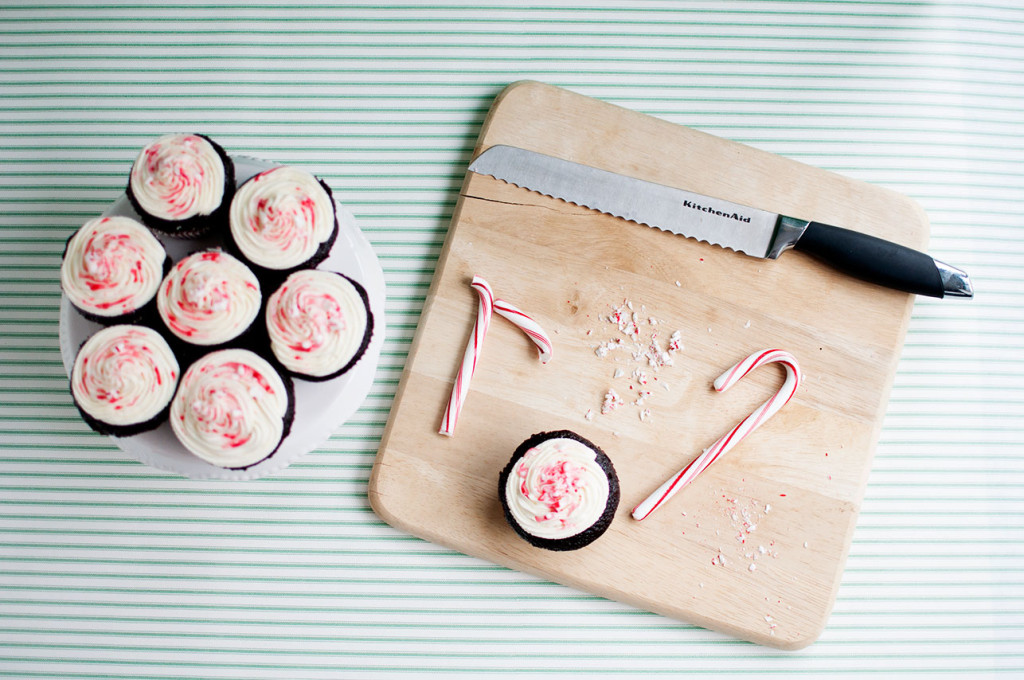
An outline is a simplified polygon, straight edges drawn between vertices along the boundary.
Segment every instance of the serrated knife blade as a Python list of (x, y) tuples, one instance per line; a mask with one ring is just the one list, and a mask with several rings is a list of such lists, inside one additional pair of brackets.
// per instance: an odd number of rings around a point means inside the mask
[(471, 172), (487, 175), (522, 188), (637, 223), (734, 250), (755, 257), (774, 259), (790, 248), (805, 251), (843, 272), (889, 288), (936, 297), (972, 297), (973, 289), (966, 273), (912, 249), (864, 234), (816, 222), (798, 219), (677, 188), (616, 173), (514, 146), (494, 145), (478, 155), (468, 167)]

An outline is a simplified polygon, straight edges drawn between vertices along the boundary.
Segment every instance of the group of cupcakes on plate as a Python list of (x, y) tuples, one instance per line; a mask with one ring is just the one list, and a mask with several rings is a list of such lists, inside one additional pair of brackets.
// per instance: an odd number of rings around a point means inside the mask
[[(169, 420), (174, 435), (191, 454), (222, 468), (246, 469), (270, 457), (289, 433), (294, 414), (294, 380), (325, 381), (345, 374), (364, 356), (373, 332), (373, 317), (365, 288), (342, 273), (316, 268), (328, 257), (340, 230), (334, 200), (329, 186), (304, 170), (285, 165), (272, 167), (237, 185), (233, 160), (215, 141), (199, 134), (169, 134), (144, 146), (131, 167), (126, 194), (136, 216), (103, 216), (87, 221), (68, 240), (62, 261), (61, 287), (70, 304), (84, 317), (103, 326), (80, 346), (69, 374), (73, 399), (86, 422), (97, 432), (122, 437), (152, 430)], [(192, 239), (214, 244), (171, 261), (162, 239)]]

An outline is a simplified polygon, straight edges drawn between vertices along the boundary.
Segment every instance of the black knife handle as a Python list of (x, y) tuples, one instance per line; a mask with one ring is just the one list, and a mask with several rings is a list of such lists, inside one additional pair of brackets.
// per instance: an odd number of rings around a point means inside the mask
[(816, 222), (810, 222), (793, 248), (818, 258), (839, 271), (863, 280), (897, 290), (926, 296), (942, 298), (946, 292), (943, 280), (935, 260), (927, 254), (870, 235)]

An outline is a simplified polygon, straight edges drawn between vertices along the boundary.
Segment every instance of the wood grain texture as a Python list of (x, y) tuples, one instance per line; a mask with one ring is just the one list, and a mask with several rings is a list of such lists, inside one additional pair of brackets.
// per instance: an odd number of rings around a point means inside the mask
[[(369, 493), (373, 509), (392, 526), (454, 549), (631, 605), (766, 645), (790, 649), (811, 643), (823, 629), (835, 599), (914, 297), (847, 278), (796, 252), (768, 262), (655, 230), (468, 173), (374, 466)], [(496, 99), (478, 142), (477, 153), (495, 144), (509, 144), (745, 204), (859, 230), (920, 249), (926, 246), (929, 225), (918, 205), (902, 195), (550, 86), (526, 81), (511, 85)], [(531, 547), (504, 523), (497, 495), (497, 475), (519, 443), (535, 431), (572, 429), (603, 447), (617, 467), (623, 499), (609, 533), (583, 550), (558, 554)], [(726, 394), (716, 394), (710, 384), (721, 371), (751, 352), (768, 347), (784, 348), (798, 357), (806, 377), (800, 389), (784, 409), (647, 520), (635, 522), (629, 510), (775, 390), (784, 375), (778, 366), (762, 367)], [(443, 438), (436, 431), (475, 318), (476, 295), (468, 285), (474, 273), (488, 279), (497, 294), (533, 315), (554, 338), (553, 361), (541, 366), (531, 343), (510, 323), (494, 318), (455, 435)], [(680, 329), (685, 348), (654, 376), (647, 421), (629, 404), (608, 415), (599, 414), (602, 398), (609, 387), (632, 399), (630, 375), (637, 363), (620, 351), (597, 357), (595, 346), (619, 334), (605, 319), (623, 300), (630, 300), (641, 319), (656, 318), (662, 339)]]

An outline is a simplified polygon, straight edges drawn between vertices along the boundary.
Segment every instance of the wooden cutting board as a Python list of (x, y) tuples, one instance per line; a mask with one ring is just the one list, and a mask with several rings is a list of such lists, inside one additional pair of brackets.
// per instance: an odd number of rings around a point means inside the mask
[[(760, 260), (611, 217), (468, 172), (372, 472), (369, 495), (374, 511), (396, 528), (477, 557), (743, 639), (782, 648), (799, 648), (817, 639), (829, 616), (844, 566), (914, 298), (845, 277), (796, 252), (774, 261)], [(760, 208), (836, 224), (924, 250), (930, 228), (919, 206), (897, 193), (540, 83), (512, 84), (496, 99), (479, 139), (477, 153), (495, 144), (513, 145)], [(504, 521), (497, 495), (497, 476), (517, 445), (534, 432), (568, 428), (597, 443), (611, 456), (620, 478), (623, 499), (608, 533), (585, 549), (559, 554), (534, 548), (519, 538)], [(776, 365), (760, 368), (727, 393), (715, 393), (710, 383), (722, 371), (754, 350), (783, 348), (797, 356), (806, 377), (787, 407), (642, 523), (631, 519), (629, 510), (781, 386), (784, 371)], [(496, 294), (534, 316), (554, 339), (554, 358), (544, 366), (522, 332), (494, 316), (454, 437), (436, 433), (476, 315), (477, 294), (468, 286), (473, 274), (488, 279)], [(627, 302), (633, 305), (641, 341), (655, 333), (662, 344), (678, 329), (684, 349), (672, 354), (673, 363), (655, 371), (632, 356), (632, 344), (607, 317)], [(609, 388), (626, 403), (606, 415), (600, 409)], [(622, 337), (628, 346), (598, 357), (600, 344)]]

